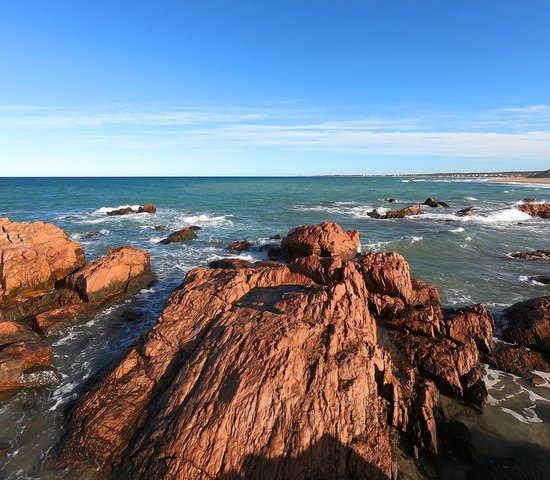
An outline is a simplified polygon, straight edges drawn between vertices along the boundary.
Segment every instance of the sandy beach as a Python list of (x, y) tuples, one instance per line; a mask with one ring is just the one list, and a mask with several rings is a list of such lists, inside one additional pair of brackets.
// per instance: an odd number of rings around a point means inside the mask
[(489, 180), (492, 181), (502, 183), (519, 183), (540, 184), (550, 184), (550, 178), (541, 178), (519, 177), (496, 177)]

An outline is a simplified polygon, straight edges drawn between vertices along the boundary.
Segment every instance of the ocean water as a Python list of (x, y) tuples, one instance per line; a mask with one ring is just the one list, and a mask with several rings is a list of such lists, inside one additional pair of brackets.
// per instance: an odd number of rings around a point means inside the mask
[[(83, 245), (88, 260), (98, 258), (107, 248), (126, 244), (149, 250), (158, 282), (125, 304), (107, 309), (85, 323), (73, 326), (49, 338), (54, 346), (54, 361), (61, 377), (57, 384), (37, 390), (24, 390), (0, 398), (0, 449), (6, 452), (0, 460), (0, 478), (13, 479), (39, 478), (40, 467), (63, 431), (64, 409), (77, 397), (87, 379), (102, 368), (155, 321), (168, 295), (182, 280), (188, 270), (226, 256), (263, 259), (261, 251), (232, 255), (223, 249), (234, 240), (267, 240), (271, 235), (284, 234), (293, 227), (330, 220), (360, 232), (362, 251), (397, 251), (407, 258), (414, 276), (437, 286), (445, 306), (461, 306), (483, 301), (494, 313), (515, 302), (549, 293), (549, 287), (529, 279), (536, 275), (550, 275), (550, 263), (511, 259), (509, 252), (533, 249), (550, 249), (550, 221), (531, 218), (514, 207), (528, 196), (550, 202), (550, 186), (494, 183), (477, 179), (417, 178), (312, 177), (308, 178), (102, 178), (0, 179), (0, 216), (16, 221), (40, 220), (57, 224)], [(524, 380), (486, 368), (485, 379), (490, 388), (490, 401), (482, 413), (465, 408), (460, 414), (472, 430), (482, 452), (490, 447), (485, 438), (496, 438), (504, 444), (502, 462), (513, 464), (518, 445), (533, 446), (526, 452), (550, 451), (550, 376), (546, 387), (535, 387)], [(422, 202), (429, 196), (448, 202), (452, 208), (431, 209), (426, 206), (421, 216), (395, 220), (373, 220), (365, 214), (372, 209), (401, 208), (413, 202)], [(184, 244), (163, 245), (158, 242), (170, 232), (154, 231), (156, 225), (167, 225), (171, 231), (192, 225), (202, 226), (197, 239)], [(108, 217), (107, 210), (125, 205), (142, 205), (149, 202), (156, 204), (158, 213)], [(128, 307), (141, 313), (139, 320), (123, 320), (120, 313)], [(468, 206), (475, 206), (474, 216), (459, 218), (453, 213)], [(387, 203), (389, 197), (397, 198), (397, 203)], [(499, 453), (492, 450), (486, 454), (498, 457)]]

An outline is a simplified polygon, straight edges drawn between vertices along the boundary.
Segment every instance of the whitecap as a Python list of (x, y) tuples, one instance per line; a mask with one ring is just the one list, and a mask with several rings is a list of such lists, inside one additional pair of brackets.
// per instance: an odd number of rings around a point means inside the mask
[(464, 196), (465, 199), (470, 201), (474, 201), (478, 200), (477, 198), (473, 197), (466, 196), (465, 198)]
[(464, 228), (460, 227), (457, 227), (459, 228), (449, 230), (449, 232), (456, 233), (464, 232)]

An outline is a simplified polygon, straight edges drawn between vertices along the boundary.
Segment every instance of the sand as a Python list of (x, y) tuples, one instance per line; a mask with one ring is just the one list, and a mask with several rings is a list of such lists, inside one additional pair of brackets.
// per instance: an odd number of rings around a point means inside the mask
[(502, 183), (519, 183), (540, 184), (550, 184), (550, 178), (544, 178), (516, 177), (496, 177), (489, 180), (492, 181)]

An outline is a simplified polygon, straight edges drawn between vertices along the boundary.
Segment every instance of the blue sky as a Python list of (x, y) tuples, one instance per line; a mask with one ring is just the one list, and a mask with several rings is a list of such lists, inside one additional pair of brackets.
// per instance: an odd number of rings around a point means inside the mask
[(550, 2), (546, 0), (376, 1), (205, 0), (189, 1), (0, 0), (0, 163), (3, 175), (258, 175), (363, 174), (463, 171), (539, 170), (550, 168)]

